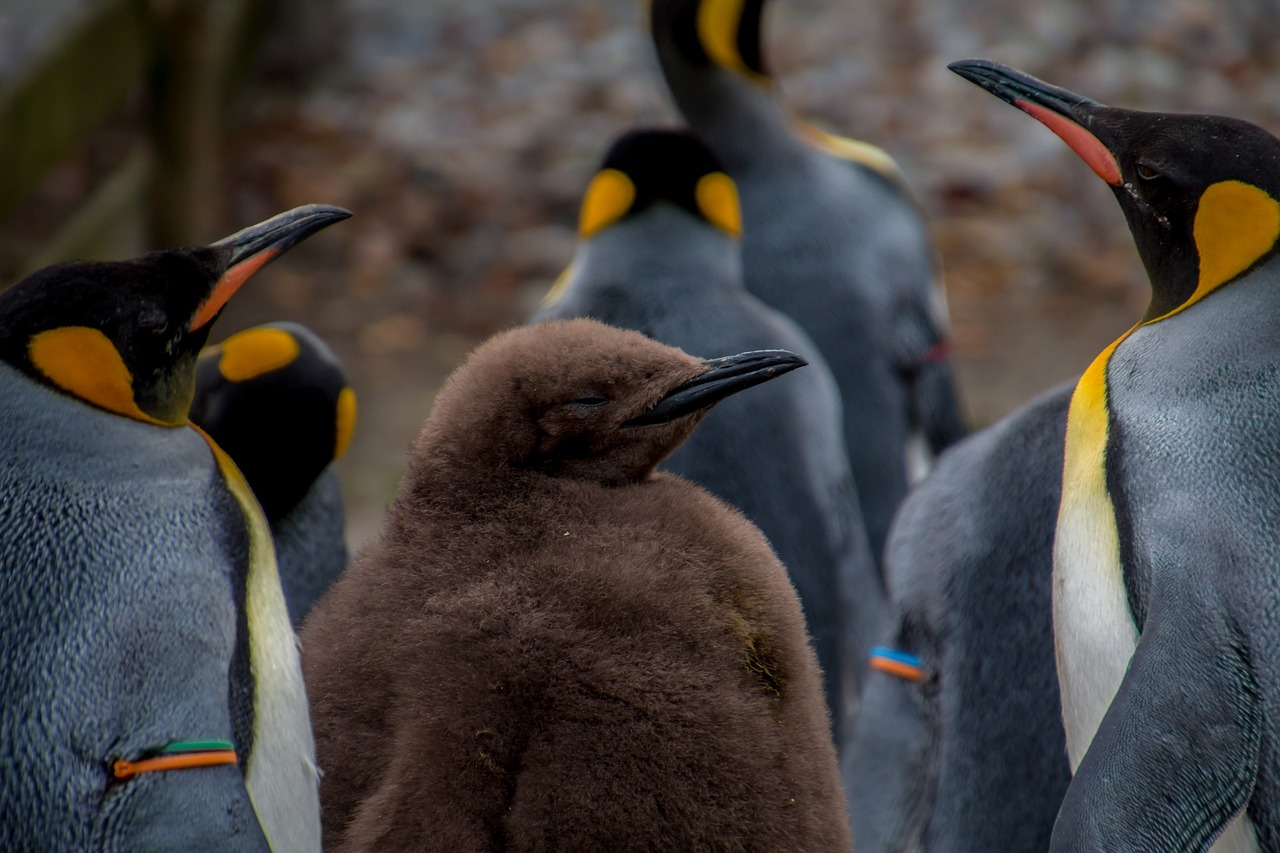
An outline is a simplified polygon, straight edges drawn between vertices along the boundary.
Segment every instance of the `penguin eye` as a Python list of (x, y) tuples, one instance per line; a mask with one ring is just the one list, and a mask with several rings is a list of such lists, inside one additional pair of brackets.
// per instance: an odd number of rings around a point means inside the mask
[(1163, 177), (1161, 173), (1148, 165), (1143, 163), (1138, 163), (1136, 169), (1137, 175), (1142, 179), (1148, 181), (1154, 180)]
[(588, 409), (597, 408), (611, 402), (607, 397), (596, 395), (573, 399), (570, 404), (579, 408)]

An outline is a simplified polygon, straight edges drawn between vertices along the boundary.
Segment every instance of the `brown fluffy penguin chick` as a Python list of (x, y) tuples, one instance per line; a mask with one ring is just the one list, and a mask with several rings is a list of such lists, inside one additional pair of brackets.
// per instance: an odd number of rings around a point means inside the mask
[(718, 399), (804, 363), (793, 354), (771, 350), (704, 362), (644, 337), (583, 319), (510, 330), (481, 345), (445, 384), (412, 453), (380, 540), (363, 551), (309, 617), (302, 631), (303, 662), (314, 714), (327, 848), (342, 851), (850, 850), (851, 844), (819, 673), (795, 592), (765, 539), (744, 517), (688, 481), (652, 469), (686, 439), (707, 407)]

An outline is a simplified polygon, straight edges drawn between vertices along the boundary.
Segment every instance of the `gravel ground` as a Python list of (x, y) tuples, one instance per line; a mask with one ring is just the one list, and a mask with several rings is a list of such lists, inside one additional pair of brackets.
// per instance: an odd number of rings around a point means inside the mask
[[(219, 323), (218, 337), (253, 323), (285, 318), (307, 323), (328, 339), (348, 367), (362, 403), (354, 446), (341, 465), (355, 547), (373, 535), (402, 470), (404, 450), (428, 412), (437, 384), (478, 340), (527, 316), (573, 253), (577, 200), (609, 139), (634, 124), (675, 122), (648, 43), (642, 2), (563, 0), (283, 0), (288, 15), (268, 47), (265, 65), (228, 134), (220, 215), (228, 231), (296, 204), (321, 201), (345, 205), (357, 216), (313, 240), (261, 275)], [(1074, 375), (1140, 314), (1146, 300), (1145, 278), (1111, 192), (1046, 129), (945, 70), (947, 61), (974, 56), (992, 57), (1115, 106), (1231, 114), (1280, 131), (1280, 5), (1273, 0), (896, 0), (775, 0), (766, 11), (766, 52), (794, 109), (820, 127), (880, 144), (898, 158), (928, 213), (946, 277), (962, 389), (974, 426), (990, 422), (1056, 381)]]

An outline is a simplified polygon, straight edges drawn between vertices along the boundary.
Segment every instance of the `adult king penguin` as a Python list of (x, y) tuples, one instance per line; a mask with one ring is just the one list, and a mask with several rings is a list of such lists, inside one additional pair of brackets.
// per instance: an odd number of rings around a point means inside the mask
[(742, 511), (769, 539), (797, 589), (824, 676), (826, 693), (841, 748), (850, 729), (867, 652), (875, 641), (883, 606), (883, 588), (867, 543), (844, 447), (838, 389), (811, 341), (790, 320), (752, 297), (741, 284), (740, 215), (734, 184), (696, 137), (677, 131), (644, 130), (627, 133), (613, 144), (587, 191), (582, 208), (579, 251), (538, 319), (585, 316), (640, 332), (659, 341), (698, 354), (777, 348), (792, 350), (810, 362), (807, 370), (788, 380), (722, 402), (662, 467), (691, 480)]
[(945, 310), (921, 213), (895, 163), (885, 152), (866, 143), (829, 136), (790, 116), (768, 71), (761, 43), (762, 0), (651, 0), (651, 26), (657, 54), (671, 94), (691, 129), (708, 145), (737, 184), (742, 199), (744, 280), (749, 292), (793, 318), (816, 343), (840, 386), (848, 452), (874, 557), (879, 562), (892, 518), (909, 485), (908, 454), (924, 439), (936, 454), (964, 435), (965, 429), (955, 394), (945, 336)]
[(381, 539), (360, 554), (309, 617), (302, 630), (304, 665), (315, 716), (327, 839), (342, 851), (463, 850), (850, 850), (849, 831), (819, 674), (795, 593), (764, 537), (742, 516), (692, 483), (653, 468), (685, 439), (710, 404), (803, 364), (796, 355), (775, 349), (703, 361), (629, 331), (580, 318), (513, 329), (486, 342), (447, 380), (415, 445)]
[(319, 848), (318, 794), (306, 697), (265, 520), (245, 481), (223, 451), (187, 424), (198, 352), (226, 301), (260, 267), (315, 231), (350, 215), (341, 209), (317, 205), (294, 209), (208, 246), (156, 252), (125, 262), (72, 262), (45, 268), (0, 294), (0, 444), (0, 646), (4, 651), (0, 729), (0, 847), (17, 850), (311, 850)]
[(353, 435), (356, 417), (356, 398), (334, 353), (315, 333), (296, 323), (279, 322), (244, 330), (203, 351), (197, 364), (195, 395), (189, 417), (233, 458), (260, 503), (270, 525), (279, 571), (291, 620), (296, 627), (347, 563), (342, 488), (332, 463), (343, 456)]
[(875, 650), (848, 762), (860, 771), (846, 776), (854, 837), (859, 853), (918, 850), (922, 853), (993, 851), (1044, 853), (1069, 780), (1053, 648), (1051, 599), (1052, 551), (1059, 502), (1067, 409), (1074, 382), (1048, 392), (991, 427), (951, 447), (904, 501), (890, 535), (885, 559), (892, 614), (882, 645)]
[(1280, 514), (1280, 432), (1274, 423), (1280, 400), (1280, 265), (1275, 258), (1280, 217), (1280, 141), (1252, 124), (1231, 118), (1114, 109), (990, 61), (968, 60), (950, 66), (959, 74), (1041, 121), (1068, 143), (1112, 189), (1123, 210), (1150, 279), (1152, 296), (1147, 312), (1132, 329), (1103, 351), (1083, 375), (1070, 403), (1054, 567), (1055, 637), (1068, 752), (1075, 773), (1053, 833), (1053, 850), (1273, 850), (1280, 847), (1280, 630), (1276, 575), (1280, 552), (1275, 523)]

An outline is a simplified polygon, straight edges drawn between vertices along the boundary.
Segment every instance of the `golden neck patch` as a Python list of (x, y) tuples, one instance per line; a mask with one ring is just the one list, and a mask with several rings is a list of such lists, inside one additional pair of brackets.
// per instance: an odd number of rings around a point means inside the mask
[(731, 236), (740, 237), (742, 230), (742, 225), (739, 198), (735, 183), (729, 176), (722, 172), (712, 172), (700, 177), (695, 187), (695, 199), (699, 209), (706, 219)]
[(859, 164), (879, 174), (894, 183), (906, 187), (906, 180), (895, 160), (884, 150), (870, 143), (828, 133), (801, 120), (795, 119), (796, 127), (803, 138), (828, 154), (837, 158)]
[(556, 278), (544, 296), (541, 303), (543, 307), (551, 306), (560, 300), (567, 291), (574, 276), (576, 260), (574, 260)]
[(696, 25), (699, 42), (710, 59), (719, 66), (739, 74), (756, 83), (771, 84), (770, 78), (755, 71), (746, 64), (737, 46), (737, 37), (741, 22), (744, 0), (702, 0), (698, 7)]
[(334, 459), (341, 459), (347, 451), (354, 433), (357, 414), (357, 402), (354, 390), (350, 387), (346, 387), (339, 393), (336, 405), (336, 435)]
[(134, 399), (132, 375), (116, 347), (103, 332), (89, 327), (68, 326), (44, 331), (33, 336), (28, 343), (28, 356), (33, 366), (53, 384), (70, 394), (112, 412), (147, 423), (169, 426), (180, 425), (158, 419), (140, 409)]
[(273, 328), (258, 328), (236, 334), (224, 341), (220, 348), (219, 371), (224, 378), (232, 382), (243, 382), (284, 367), (293, 362), (299, 354), (300, 348), (294, 337), (283, 329)]
[(589, 238), (620, 219), (627, 213), (635, 199), (636, 191), (634, 184), (628, 176), (619, 170), (607, 168), (598, 172), (592, 179), (585, 194), (580, 214), (579, 225), (579, 238)]

